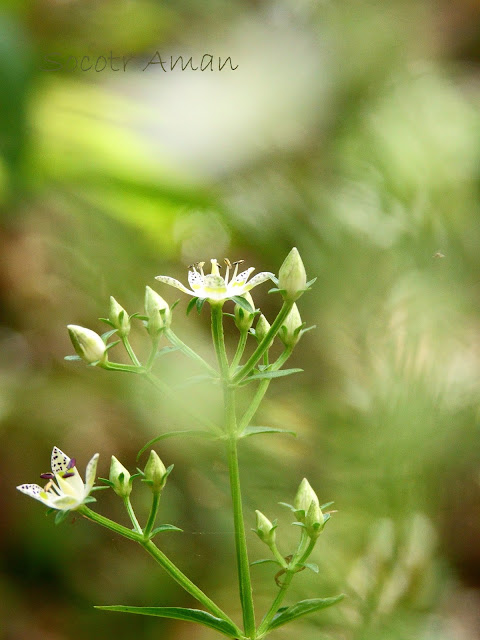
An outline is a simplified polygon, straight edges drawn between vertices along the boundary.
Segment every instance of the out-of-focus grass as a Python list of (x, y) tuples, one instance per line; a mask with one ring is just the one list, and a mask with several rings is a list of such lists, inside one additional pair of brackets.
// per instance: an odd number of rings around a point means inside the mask
[[(139, 550), (79, 520), (57, 527), (13, 488), (46, 472), (51, 445), (57, 444), (84, 464), (95, 450), (101, 453), (100, 475), (106, 475), (111, 452), (133, 469), (138, 449), (157, 433), (191, 426), (187, 417), (138, 380), (62, 361), (71, 350), (65, 327), (70, 321), (99, 330), (111, 294), (131, 312), (142, 310), (144, 287), (160, 272), (184, 279), (189, 262), (227, 255), (275, 272), (292, 245), (298, 246), (316, 287), (298, 302), (303, 319), (318, 328), (303, 338), (290, 362), (306, 371), (298, 377), (273, 383), (256, 423), (295, 429), (299, 437), (261, 436), (245, 442), (241, 453), (248, 529), (256, 507), (280, 521), (279, 537), (286, 554), (297, 532), (277, 502), (290, 500), (305, 474), (323, 501), (335, 500), (337, 509), (314, 555), (321, 574), (299, 574), (291, 598), (348, 594), (343, 604), (303, 622), (302, 636), (357, 639), (478, 638), (480, 471), (478, 412), (480, 360), (479, 340), (478, 57), (480, 42), (467, 26), (479, 18), (468, 2), (433, 13), (428, 3), (277, 3), (273, 4), (60, 2), (4, 3), (0, 23), (0, 166), (1, 240), (0, 413), (3, 517), (0, 586), (1, 639), (76, 637), (210, 637), (210, 633), (174, 623), (95, 612), (91, 604), (192, 604)], [(184, 534), (164, 534), (164, 548), (210, 594), (239, 617), (235, 580), (217, 572), (234, 570), (227, 470), (222, 452), (210, 442), (171, 439), (157, 448), (164, 461), (176, 465), (163, 499), (162, 520), (183, 527)], [(239, 70), (230, 73), (141, 71), (89, 73), (41, 70), (45, 54), (152, 56), (157, 49), (167, 55), (231, 55)], [(208, 314), (184, 316), (184, 298), (174, 314), (178, 333), (210, 359)], [(260, 616), (275, 590), (272, 570), (261, 566), (252, 568)], [(178, 380), (197, 371), (177, 353), (159, 361), (159, 375)], [(219, 416), (217, 391), (201, 386), (183, 392), (198, 408)], [(279, 302), (265, 287), (255, 290), (254, 301), (272, 320)], [(98, 508), (122, 519), (117, 500), (102, 492)], [(251, 559), (264, 556), (262, 545), (250, 535)], [(140, 325), (132, 338), (141, 353), (147, 346)], [(236, 332), (227, 322), (227, 347), (234, 352)], [(147, 510), (148, 493), (138, 492), (138, 511)], [(176, 292), (157, 288), (172, 303)]]

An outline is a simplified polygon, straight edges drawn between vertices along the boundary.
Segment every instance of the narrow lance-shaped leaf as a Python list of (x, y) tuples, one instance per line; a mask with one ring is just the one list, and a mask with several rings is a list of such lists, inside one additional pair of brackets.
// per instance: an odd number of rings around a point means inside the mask
[(287, 369), (271, 371), (263, 371), (252, 375), (245, 379), (241, 384), (243, 385), (247, 384), (252, 381), (277, 378), (286, 376), (303, 371), (303, 369), (297, 368), (293, 368), (291, 369)]
[(111, 606), (98, 606), (94, 608), (107, 611), (130, 613), (174, 619), (188, 621), (204, 625), (215, 630), (228, 637), (233, 638), (238, 638), (238, 631), (230, 623), (202, 610), (174, 607), (142, 607), (117, 605)]
[(277, 428), (268, 427), (260, 426), (248, 426), (239, 434), (239, 438), (242, 438), (254, 435), (260, 434), (277, 433), (293, 435), (296, 438), (296, 434), (294, 431)]
[(281, 626), (307, 614), (315, 612), (333, 605), (339, 602), (344, 598), (344, 594), (335, 597), (310, 599), (300, 601), (294, 605), (280, 609), (271, 622), (268, 629), (271, 630)]

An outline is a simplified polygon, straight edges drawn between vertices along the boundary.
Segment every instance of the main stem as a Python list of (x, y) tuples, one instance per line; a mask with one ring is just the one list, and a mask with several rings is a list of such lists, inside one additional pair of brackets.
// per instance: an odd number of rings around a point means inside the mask
[(245, 635), (252, 639), (256, 637), (256, 627), (252, 591), (250, 572), (243, 515), (237, 445), (238, 440), (235, 404), (235, 387), (230, 384), (229, 366), (225, 348), (223, 328), (223, 314), (221, 305), (211, 304), (212, 322), (212, 336), (223, 382), (223, 389), (225, 408), (225, 427), (227, 438), (227, 452), (234, 521), (236, 555), (237, 563), (240, 596), (242, 608)]

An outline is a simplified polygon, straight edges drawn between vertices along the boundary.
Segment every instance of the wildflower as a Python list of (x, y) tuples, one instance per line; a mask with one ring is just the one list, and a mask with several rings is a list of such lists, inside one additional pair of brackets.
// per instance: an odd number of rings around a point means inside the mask
[[(262, 272), (253, 277), (249, 282), (248, 278), (255, 268), (251, 267), (237, 275), (239, 265), (242, 261), (231, 263), (226, 259), (226, 268), (225, 277), (221, 277), (218, 263), (216, 259), (211, 259), (211, 273), (205, 275), (203, 270), (204, 262), (196, 263), (189, 268), (188, 279), (191, 289), (187, 288), (177, 280), (168, 276), (159, 275), (155, 278), (161, 282), (177, 288), (190, 295), (216, 303), (231, 299), (237, 296), (242, 296), (253, 288), (269, 279), (274, 279), (274, 274), (269, 272)], [(233, 267), (233, 276), (229, 279), (230, 271)]]
[(159, 493), (164, 487), (171, 469), (167, 470), (161, 459), (155, 451), (151, 449), (150, 455), (144, 470), (144, 480), (151, 486), (153, 493)]
[[(235, 323), (239, 331), (243, 331), (248, 332), (252, 325), (255, 313), (250, 313), (241, 307), (240, 305), (236, 304), (234, 309)], [(255, 308), (254, 303), (250, 293), (247, 292), (242, 296), (249, 304), (254, 311)]]
[(147, 285), (145, 292), (145, 313), (148, 318), (146, 326), (149, 333), (153, 338), (159, 336), (164, 329), (169, 328), (171, 321), (171, 311), (167, 302), (157, 293), (148, 286)]
[(100, 336), (95, 332), (89, 329), (76, 325), (68, 325), (67, 327), (72, 343), (77, 354), (81, 358), (87, 363), (92, 364), (106, 361), (106, 345)]
[(303, 262), (297, 249), (294, 247), (285, 259), (279, 271), (278, 286), (283, 292), (284, 297), (289, 300), (294, 301), (301, 296), (311, 283), (307, 283), (305, 269)]
[(130, 332), (130, 320), (128, 315), (124, 308), (117, 302), (113, 296), (110, 296), (110, 302), (109, 319), (112, 325), (117, 331), (119, 336), (123, 338), (128, 336)]
[(109, 482), (115, 492), (119, 497), (126, 498), (130, 495), (132, 488), (131, 476), (127, 469), (122, 465), (116, 457), (112, 455), (109, 478)]
[(302, 321), (296, 304), (294, 303), (281, 328), (279, 334), (280, 339), (286, 347), (295, 347), (301, 336), (301, 331), (304, 325)]
[(95, 482), (96, 471), (99, 454), (95, 454), (88, 463), (86, 470), (84, 483), (76, 467), (76, 462), (74, 458), (70, 458), (54, 446), (51, 457), (51, 465), (52, 473), (42, 473), (40, 477), (49, 481), (44, 488), (36, 484), (26, 484), (18, 486), (17, 489), (29, 496), (40, 501), (50, 508), (62, 511), (74, 510), (86, 502)]
[(294, 501), (294, 506), (297, 516), (300, 521), (304, 521), (306, 516), (307, 515), (312, 504), (319, 506), (319, 501), (317, 495), (305, 477), (300, 484)]
[(258, 510), (255, 511), (256, 517), (256, 529), (253, 530), (263, 542), (270, 546), (275, 543), (276, 531), (275, 533), (276, 525), (276, 520), (274, 524), (261, 512)]

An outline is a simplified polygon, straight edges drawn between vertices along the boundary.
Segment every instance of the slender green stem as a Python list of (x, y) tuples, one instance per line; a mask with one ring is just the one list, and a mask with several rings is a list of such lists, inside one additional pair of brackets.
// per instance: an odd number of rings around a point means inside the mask
[(76, 511), (88, 519), (128, 539), (141, 543), (143, 542), (143, 536), (137, 532), (127, 528), (93, 511), (83, 504)]
[(263, 355), (268, 349), (272, 340), (278, 332), (291, 309), (294, 303), (291, 301), (284, 301), (281, 309), (263, 340), (259, 344), (254, 352), (240, 370), (232, 377), (232, 382), (236, 383), (243, 379), (252, 370)]
[(125, 337), (122, 337), (122, 342), (126, 351), (130, 358), (132, 362), (136, 367), (140, 367), (142, 366), (131, 346), (127, 336), (123, 336)]
[(173, 563), (160, 550), (151, 540), (145, 540), (141, 534), (130, 530), (99, 514), (82, 505), (78, 510), (79, 513), (88, 519), (127, 538), (138, 542), (177, 583), (205, 607), (209, 611), (216, 616), (231, 623), (238, 632), (239, 638), (242, 636), (242, 632), (235, 624), (226, 613), (225, 613)]
[(159, 337), (157, 337), (152, 339), (152, 345), (150, 353), (147, 361), (146, 366), (147, 371), (151, 371), (152, 368), (154, 363), (155, 358), (157, 354), (158, 350)]
[(222, 304), (211, 304), (211, 325), (213, 341), (221, 373), (222, 378), (225, 384), (229, 382), (229, 368), (224, 339), (223, 324), (223, 319)]
[(228, 440), (228, 461), (234, 520), (236, 550), (240, 595), (242, 606), (244, 627), (246, 636), (254, 639), (256, 626), (249, 564), (243, 515), (237, 448), (237, 436), (232, 434)]
[[(260, 382), (258, 386), (255, 394), (248, 408), (242, 417), (239, 424), (239, 431), (240, 433), (247, 427), (257, 411), (269, 387), (271, 380), (267, 379)], [(286, 348), (276, 361), (272, 365), (270, 370), (276, 370), (280, 369), (292, 353), (292, 348)]]
[(263, 637), (267, 631), (270, 623), (281, 605), (294, 576), (298, 571), (300, 567), (310, 555), (315, 545), (316, 541), (309, 538), (305, 530), (306, 529), (302, 529), (301, 537), (296, 551), (285, 572), (285, 577), (278, 593), (269, 609), (265, 615), (257, 631), (257, 638)]
[(257, 631), (257, 638), (261, 639), (267, 630), (270, 623), (281, 605), (289, 587), (295, 574), (295, 570), (287, 570), (281, 586), (270, 608), (264, 617)]
[(239, 341), (237, 347), (236, 352), (230, 366), (231, 373), (233, 373), (238, 365), (244, 352), (248, 336), (248, 331), (241, 331), (240, 334)]
[(210, 365), (198, 354), (181, 340), (171, 329), (165, 329), (165, 336), (173, 345), (177, 347), (186, 355), (200, 364), (207, 369), (210, 374), (218, 378), (218, 372)]
[(131, 504), (130, 497), (128, 496), (124, 498), (124, 504), (130, 519), (133, 525), (135, 530), (140, 534), (143, 535), (143, 531), (136, 517), (135, 513)]
[(271, 550), (277, 560), (281, 566), (285, 569), (287, 569), (288, 565), (287, 561), (285, 559), (281, 554), (275, 542), (273, 542), (273, 543), (270, 547)]
[(114, 371), (119, 371), (133, 373), (144, 373), (144, 368), (140, 366), (125, 364), (117, 363), (113, 363), (108, 361), (101, 365), (100, 365), (103, 369)]
[(153, 492), (152, 503), (148, 519), (143, 533), (145, 538), (149, 537), (155, 523), (160, 501), (160, 492)]

